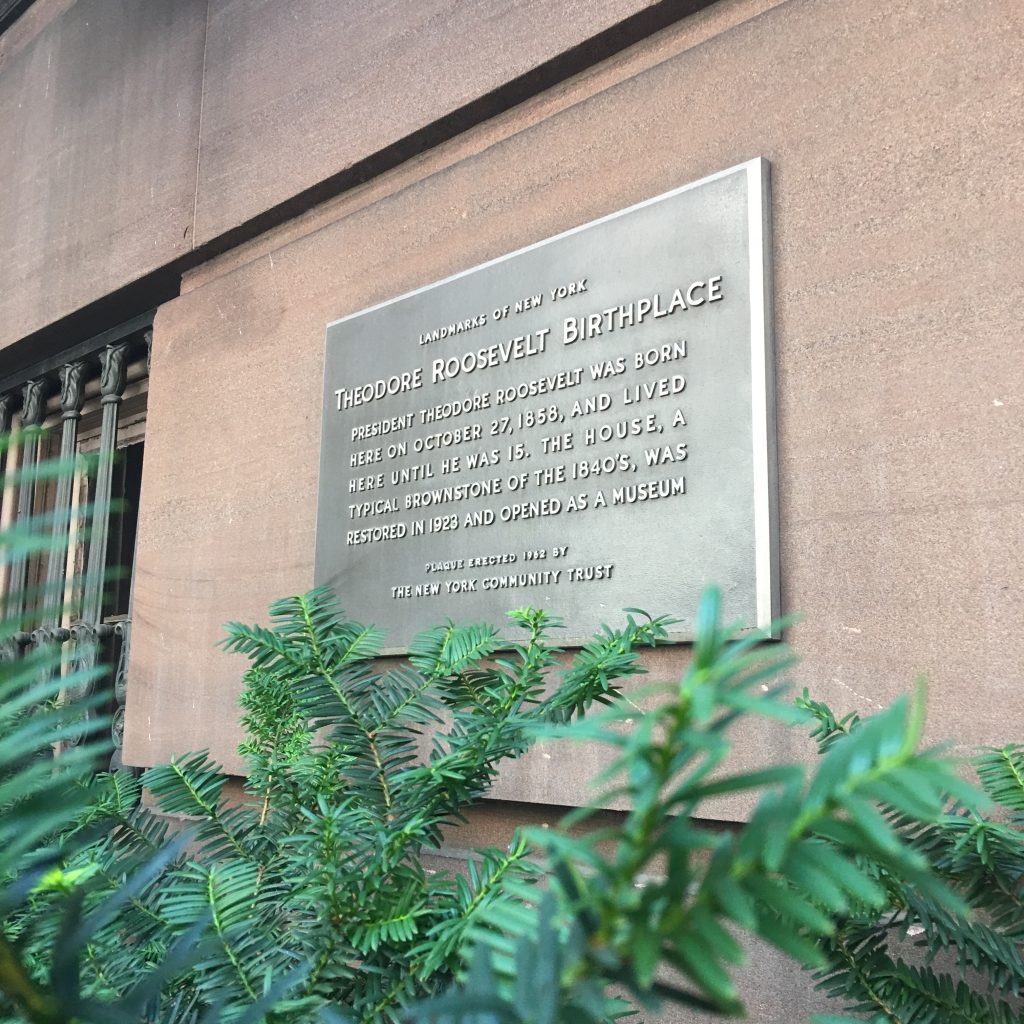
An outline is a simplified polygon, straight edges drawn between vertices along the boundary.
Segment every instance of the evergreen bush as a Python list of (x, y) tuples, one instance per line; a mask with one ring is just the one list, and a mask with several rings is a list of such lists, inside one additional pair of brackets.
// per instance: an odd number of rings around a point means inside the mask
[[(488, 790), (501, 762), (528, 749), (540, 724), (565, 724), (595, 702), (609, 703), (623, 679), (640, 671), (636, 649), (662, 641), (665, 621), (631, 617), (622, 630), (605, 629), (573, 659), (550, 694), (544, 691), (556, 654), (545, 638), (554, 621), (540, 611), (512, 613), (528, 638), (508, 644), (490, 627), (441, 626), (417, 637), (407, 662), (381, 671), (375, 665), (383, 635), (342, 618), (333, 595), (322, 590), (276, 603), (270, 628), (231, 625), (227, 647), (250, 657), (243, 700), (248, 778), (243, 802), (221, 800), (226, 777), (205, 753), (185, 755), (133, 779), (128, 773), (100, 776), (91, 784), (87, 809), (62, 839), (104, 833), (65, 858), (63, 877), (81, 879), (86, 916), (128, 877), (144, 874), (150, 879), (114, 916), (92, 931), (80, 965), (83, 989), (94, 999), (116, 1003), (135, 986), (140, 972), (161, 969), (168, 951), (201, 922), (203, 948), (190, 968), (167, 979), (153, 1019), (190, 1021), (216, 1005), (218, 1021), (245, 1017), (266, 994), (287, 989), (287, 998), (274, 998), (274, 1020), (306, 1020), (325, 1004), (341, 1005), (356, 1020), (397, 1020), (403, 1006), (446, 985), (455, 974), (464, 932), (501, 890), (503, 880), (537, 875), (521, 841), (506, 850), (485, 850), (467, 879), (431, 874), (420, 863), (423, 850), (439, 845), (443, 828)], [(61, 892), (37, 893), (8, 924), (31, 962), (41, 962), (51, 945)], [(169, 815), (189, 822), (190, 850), (154, 874), (149, 865), (167, 844)], [(429, 757), (418, 757), (420, 735), (432, 729)], [(160, 814), (139, 803), (142, 787), (151, 793)]]
[[(952, 804), (932, 819), (910, 800), (894, 801), (879, 793), (880, 804), (900, 842), (926, 860), (933, 873), (955, 893), (959, 904), (939, 900), (876, 858), (863, 859), (861, 868), (886, 894), (881, 907), (854, 901), (847, 912), (836, 916), (834, 932), (820, 943), (825, 962), (818, 972), (819, 987), (868, 1019), (879, 1022), (941, 1021), (1016, 1024), (1023, 1020), (1024, 955), (1024, 746), (1018, 744), (982, 751), (970, 761), (987, 800), (974, 795)], [(810, 699), (806, 690), (797, 705), (812, 714), (819, 748), (824, 752), (863, 727), (856, 713), (839, 721), (828, 706)]]
[[(984, 786), (1011, 814), (1004, 822), (983, 818), (946, 757), (918, 749), (924, 699), (902, 700), (872, 719), (838, 722), (824, 705), (788, 703), (780, 679), (791, 659), (785, 648), (723, 629), (714, 592), (702, 603), (691, 667), (675, 686), (648, 688), (649, 711), (618, 697), (623, 681), (641, 671), (637, 649), (663, 641), (667, 622), (632, 612), (622, 629), (605, 628), (564, 667), (549, 639), (555, 620), (529, 608), (512, 614), (526, 639), (509, 643), (489, 627), (445, 625), (417, 637), (408, 660), (380, 666), (381, 633), (346, 620), (332, 595), (322, 589), (275, 604), (269, 627), (231, 625), (226, 646), (250, 659), (243, 702), (248, 773), (243, 800), (225, 800), (225, 776), (205, 753), (185, 755), (135, 778), (125, 772), (89, 778), (88, 751), (47, 762), (50, 742), (75, 719), (42, 666), (28, 662), (0, 664), (0, 1014), (27, 1021), (195, 1022), (602, 1021), (621, 1010), (612, 988), (646, 1011), (673, 1000), (715, 1015), (743, 1011), (733, 980), (748, 930), (811, 967), (859, 1020), (1007, 1022), (1020, 974), (1022, 751), (991, 752), (980, 765)], [(619, 825), (572, 836), (565, 828), (522, 834), (506, 850), (481, 850), (464, 877), (429, 873), (421, 859), (489, 788), (502, 762), (555, 734), (608, 744), (616, 752), (599, 805), (613, 795), (628, 807)], [(734, 773), (729, 769), (730, 731), (750, 713), (798, 725), (814, 717), (823, 754), (818, 762)], [(983, 973), (981, 984), (904, 962), (889, 948), (889, 935), (915, 936), (920, 925), (930, 949), (953, 948), (962, 968)], [(749, 822), (730, 831), (701, 821), (707, 799), (744, 792), (755, 808)], [(186, 822), (186, 836), (170, 836), (167, 816)], [(157, 810), (139, 801), (147, 789)]]
[[(71, 704), (63, 702), (64, 692), (85, 692), (101, 672), (92, 657), (79, 658), (63, 670), (60, 646), (45, 644), (22, 648), (34, 612), (54, 598), (43, 586), (6, 594), (0, 614), (0, 1015), (46, 1024), (66, 1024), (70, 1021), (138, 1021), (138, 1011), (159, 993), (162, 977), (138, 971), (116, 1007), (95, 999), (88, 978), (83, 985), (81, 967), (90, 958), (90, 933), (120, 916), (135, 892), (181, 851), (170, 843), (148, 865), (149, 876), (106, 876), (105, 893), (91, 901), (87, 921), (81, 910), (103, 864), (86, 851), (96, 844), (96, 835), (83, 824), (96, 816), (92, 785), (96, 766), (110, 759), (109, 720), (102, 712), (106, 697), (100, 692)], [(50, 550), (53, 515), (40, 514), (0, 531), (0, 565), (6, 570)], [(51, 460), (0, 478), (3, 487), (33, 487), (73, 473), (77, 466)], [(16, 440), (32, 443), (39, 433), (28, 430)], [(10, 441), (0, 437), (0, 455)]]

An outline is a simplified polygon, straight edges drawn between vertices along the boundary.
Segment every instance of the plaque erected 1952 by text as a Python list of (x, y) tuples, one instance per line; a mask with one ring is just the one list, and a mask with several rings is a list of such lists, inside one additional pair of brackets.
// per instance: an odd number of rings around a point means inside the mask
[(691, 639), (698, 595), (710, 582), (721, 586), (726, 616), (744, 626), (766, 628), (777, 613), (773, 388), (770, 303), (768, 165), (759, 158), (332, 323), (328, 328), (315, 569), (317, 583), (333, 584), (351, 615), (388, 629), (390, 650), (403, 650), (417, 631), (448, 620), (504, 623), (509, 608), (540, 606), (565, 620), (564, 643), (578, 642), (629, 605), (680, 618), (673, 639)]

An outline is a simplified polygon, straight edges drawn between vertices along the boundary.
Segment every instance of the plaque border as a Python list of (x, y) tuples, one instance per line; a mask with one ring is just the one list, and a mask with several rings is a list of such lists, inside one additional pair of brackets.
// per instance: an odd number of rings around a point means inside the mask
[[(773, 277), (771, 221), (771, 165), (765, 157), (756, 157), (568, 229), (414, 289), (330, 321), (325, 328), (322, 394), (327, 402), (327, 347), (331, 328), (498, 264), (551, 243), (743, 171), (746, 177), (748, 222), (750, 295), (751, 421), (754, 528), (754, 588), (756, 607), (756, 628), (771, 639), (780, 639), (781, 592), (779, 550), (777, 430), (775, 379)], [(324, 417), (321, 410), (321, 429), (314, 541), (314, 585), (320, 522), (320, 482), (323, 476)], [(580, 648), (590, 637), (558, 636), (560, 648)], [(382, 656), (407, 655), (407, 647), (383, 647)], [(692, 638), (674, 637), (670, 630), (669, 641), (676, 644), (693, 644)]]

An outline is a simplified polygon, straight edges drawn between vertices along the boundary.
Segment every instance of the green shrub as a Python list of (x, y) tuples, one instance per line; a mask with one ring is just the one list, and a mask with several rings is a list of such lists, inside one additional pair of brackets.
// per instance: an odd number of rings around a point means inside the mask
[[(78, 967), (88, 934), (82, 919), (80, 895), (90, 873), (86, 856), (75, 850), (75, 834), (93, 811), (89, 788), (97, 764), (109, 757), (109, 720), (102, 714), (103, 693), (67, 705), (61, 700), (64, 690), (86, 691), (101, 672), (85, 659), (62, 674), (59, 646), (25, 644), (32, 615), (19, 609), (41, 607), (51, 596), (44, 587), (6, 595), (0, 620), (0, 1012), (44, 1024), (62, 1024), (101, 1009), (103, 1021), (117, 1020), (117, 1011), (91, 1005), (78, 983)], [(8, 569), (50, 549), (52, 516), (37, 515), (0, 532), (0, 565)], [(0, 478), (3, 487), (34, 486), (72, 472), (75, 467), (50, 460)], [(132, 995), (144, 1001), (153, 997), (153, 979), (137, 977)], [(94, 908), (94, 921), (116, 911), (121, 897)], [(55, 747), (73, 740), (55, 760)], [(8, 438), (0, 438), (0, 454), (7, 448)]]
[[(955, 893), (960, 905), (937, 899), (882, 861), (866, 858), (860, 866), (886, 894), (882, 907), (854, 901), (848, 911), (836, 916), (835, 931), (820, 944), (826, 962), (818, 974), (820, 989), (877, 1022), (927, 1021), (1006, 1024), (1022, 1021), (1021, 994), (1024, 976), (1024, 745), (983, 750), (971, 762), (991, 807), (978, 796), (956, 803), (932, 819), (910, 800), (897, 801), (878, 793), (881, 807), (901, 842), (926, 860), (933, 873)], [(797, 704), (814, 715), (815, 736), (823, 753), (864, 727), (855, 713), (839, 722), (829, 707), (810, 699), (806, 691)]]
[[(1019, 950), (1018, 917), (997, 920), (999, 899), (967, 888), (947, 866), (967, 847), (935, 838), (962, 819), (981, 860), (997, 861), (1004, 886), (1021, 877), (1013, 823), (990, 827), (970, 811), (945, 811), (951, 794), (974, 799), (944, 757), (916, 751), (924, 704), (905, 700), (851, 729), (811, 702), (798, 709), (784, 699), (780, 676), (792, 660), (784, 647), (722, 629), (713, 591), (702, 604), (691, 666), (678, 685), (652, 688), (648, 712), (616, 697), (622, 680), (641, 672), (637, 649), (663, 641), (666, 622), (636, 615), (621, 630), (604, 629), (563, 668), (549, 640), (553, 619), (532, 609), (512, 614), (526, 638), (510, 644), (488, 627), (441, 626), (418, 637), (407, 661), (380, 663), (381, 634), (344, 619), (328, 591), (316, 591), (275, 604), (270, 628), (231, 625), (226, 646), (250, 658), (243, 701), (248, 774), (243, 801), (224, 799), (225, 776), (205, 754), (184, 755), (135, 779), (124, 772), (87, 781), (72, 763), (57, 762), (63, 790), (40, 792), (40, 804), (68, 803), (0, 866), (6, 880), (0, 937), (0, 1008), (31, 1021), (275, 1022), (436, 1020), (599, 1021), (618, 1011), (612, 986), (646, 1009), (674, 1000), (716, 1015), (742, 1012), (731, 976), (743, 956), (739, 935), (748, 930), (819, 971), (839, 995), (874, 1014), (835, 954), (859, 927), (885, 926), (901, 893), (929, 910), (929, 925), (954, 937), (977, 927), (976, 913)], [(481, 850), (464, 877), (428, 873), (421, 856), (440, 845), (443, 830), (486, 794), (502, 762), (521, 755), (542, 735), (589, 739), (615, 748), (608, 791), (629, 806), (619, 825), (575, 837), (562, 828), (522, 835), (506, 850)], [(825, 724), (820, 762), (730, 773), (730, 731), (750, 713), (800, 725), (812, 714)], [(705, 800), (745, 792), (755, 809), (749, 822), (730, 831), (701, 822)], [(0, 782), (20, 786), (25, 767), (3, 744), (25, 733), (24, 723), (0, 735)], [(35, 812), (28, 788), (5, 806), (11, 835)], [(1004, 767), (991, 767), (1005, 802), (1020, 799)], [(166, 814), (187, 822), (189, 846), (169, 839)], [(972, 965), (984, 943), (963, 946), (963, 963)], [(161, 814), (139, 803), (140, 788), (148, 789)], [(927, 1013), (884, 1020), (959, 1020)], [(44, 1004), (19, 997), (18, 976)], [(0, 673), (0, 703), (16, 691)], [(1002, 1021), (979, 1013), (963, 1020)]]
[[(170, 1006), (179, 1021), (217, 1004), (218, 1020), (233, 1020), (282, 982), (289, 997), (275, 1000), (275, 1020), (306, 1019), (321, 1005), (341, 1004), (358, 1020), (394, 1020), (403, 1005), (448, 983), (458, 965), (462, 935), (510, 877), (531, 878), (537, 873), (520, 841), (509, 850), (483, 850), (468, 879), (429, 874), (420, 862), (423, 849), (439, 845), (443, 828), (488, 790), (501, 762), (528, 749), (540, 724), (562, 724), (614, 697), (619, 681), (640, 671), (636, 648), (663, 640), (664, 621), (630, 619), (622, 630), (605, 629), (561, 671), (559, 684), (544, 694), (556, 657), (546, 638), (552, 619), (531, 609), (512, 614), (528, 638), (510, 645), (488, 627), (440, 627), (418, 637), (406, 662), (380, 672), (374, 665), (382, 640), (380, 632), (343, 620), (330, 593), (321, 590), (274, 605), (271, 628), (231, 626), (227, 647), (250, 657), (243, 703), (248, 738), (241, 748), (250, 766), (244, 802), (222, 802), (225, 775), (205, 754), (188, 755), (146, 772), (138, 783), (125, 773), (98, 778), (78, 830), (102, 827), (105, 835), (68, 857), (65, 872), (86, 872), (85, 911), (118, 889), (118, 879), (141, 871), (166, 842), (167, 822), (138, 803), (140, 784), (151, 792), (161, 812), (190, 820), (190, 852), (153, 877), (114, 917), (92, 933), (80, 966), (85, 992), (114, 1004), (134, 987), (140, 970), (156, 970), (179, 937), (203, 921), (204, 945), (191, 968), (168, 979), (158, 1011), (162, 1020)], [(64, 898), (55, 891), (36, 898), (16, 924), (30, 951), (30, 921)], [(419, 758), (416, 745), (425, 729), (434, 731), (428, 758)], [(43, 927), (42, 950), (52, 937)]]
[[(960, 808), (945, 813), (950, 793), (972, 803), (976, 796), (935, 752), (916, 753), (924, 709), (922, 688), (914, 702), (903, 699), (869, 720), (838, 724), (824, 706), (804, 700), (800, 709), (781, 701), (776, 677), (787, 659), (784, 650), (721, 630), (713, 593), (704, 598), (692, 666), (660, 706), (642, 716), (631, 731), (619, 727), (636, 713), (620, 705), (569, 730), (569, 735), (612, 745), (619, 756), (607, 779), (631, 807), (621, 825), (577, 838), (560, 831), (531, 833), (528, 840), (545, 853), (551, 883), (545, 895), (518, 889), (514, 895), (536, 911), (528, 915), (511, 900), (497, 901), (473, 933), (477, 943), (471, 975), (460, 988), (416, 1008), (417, 1021), (591, 1022), (608, 1013), (603, 994), (612, 982), (644, 1008), (658, 1009), (668, 1000), (712, 1014), (743, 1014), (731, 974), (744, 957), (737, 930), (753, 932), (818, 973), (827, 989), (862, 1019), (891, 1022), (1003, 1022), (1010, 1010), (973, 987), (899, 965), (893, 978), (882, 959), (861, 960), (860, 924), (890, 927), (901, 906), (911, 905), (935, 946), (960, 945), (962, 965), (976, 967), (988, 951), (991, 981), (1013, 985), (1020, 971), (1019, 881), (1024, 867), (1019, 833)], [(746, 713), (799, 722), (814, 714), (823, 748), (821, 760), (809, 767), (789, 765), (741, 774), (728, 773), (729, 732)], [(980, 829), (1000, 852), (1000, 884), (1015, 894), (1006, 908), (977, 871), (960, 874), (967, 862), (949, 857)], [(749, 821), (731, 831), (701, 820), (701, 804), (711, 797), (742, 792), (757, 800)], [(1010, 805), (1024, 796), (1011, 759), (986, 761)], [(1000, 940), (973, 912), (975, 906), (1004, 919), (1008, 929)], [(887, 1005), (867, 993), (873, 984), (878, 994), (906, 985), (898, 1002)], [(849, 961), (839, 952), (855, 944)], [(936, 838), (950, 827), (945, 844)]]

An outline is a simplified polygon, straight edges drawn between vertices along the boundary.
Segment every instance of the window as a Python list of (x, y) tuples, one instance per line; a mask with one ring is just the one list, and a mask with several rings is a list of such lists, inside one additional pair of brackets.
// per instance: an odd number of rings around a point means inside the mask
[[(109, 711), (113, 714), (114, 766), (119, 765), (127, 680), (126, 669), (130, 641), (132, 569), (142, 468), (152, 314), (112, 330), (26, 371), (21, 381), (9, 380), (0, 385), (0, 429), (16, 431), (4, 455), (0, 524), (7, 526), (35, 519), (52, 537), (47, 551), (10, 563), (0, 581), (8, 613), (21, 620), (21, 628), (4, 652), (10, 658), (39, 645), (59, 645), (64, 666), (104, 664), (116, 667), (85, 692), (65, 692), (65, 699), (80, 699), (99, 686), (108, 694)], [(77, 460), (76, 470), (53, 479), (33, 479), (33, 468), (52, 458), (72, 463), (78, 455), (95, 457)]]

